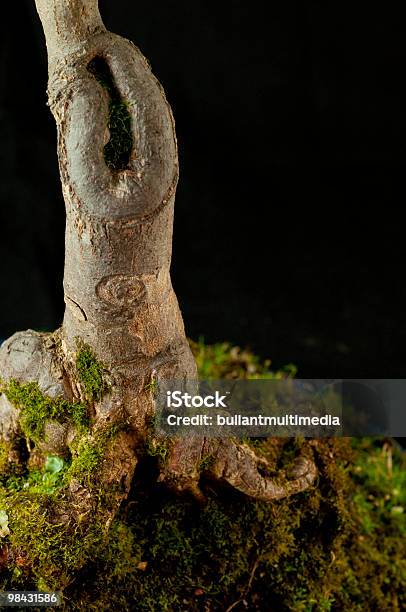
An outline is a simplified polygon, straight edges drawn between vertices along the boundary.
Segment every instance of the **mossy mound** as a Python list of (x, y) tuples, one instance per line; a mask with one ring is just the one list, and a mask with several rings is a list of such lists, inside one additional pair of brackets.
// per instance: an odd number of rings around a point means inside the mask
[[(200, 611), (227, 610), (233, 603), (240, 602), (234, 609), (295, 611), (344, 610), (403, 610), (406, 604), (405, 514), (400, 510), (406, 506), (405, 487), (405, 458), (401, 453), (379, 440), (352, 441), (347, 439), (326, 441), (316, 446), (320, 477), (317, 487), (305, 493), (271, 504), (253, 502), (231, 491), (212, 490), (206, 484), (207, 505), (203, 507), (188, 499), (175, 499), (154, 484), (156, 475), (153, 461), (138, 473), (131, 500), (124, 508), (107, 547), (93, 564), (85, 569), (66, 593), (73, 609)], [(296, 443), (284, 440), (284, 450), (278, 442), (278, 452), (289, 457)], [(270, 440), (261, 450), (267, 454), (277, 454)], [(392, 469), (388, 471), (388, 452), (392, 452)]]
[[(104, 524), (96, 507), (91, 524), (55, 521), (55, 511), (62, 502), (63, 483), (73, 466), (50, 458), (41, 470), (35, 470), (18, 477), (4, 476), (0, 490), (1, 519), (0, 589), (58, 589), (64, 585), (64, 608), (70, 610), (202, 611), (249, 610), (314, 611), (362, 610), (399, 611), (406, 608), (406, 481), (406, 457), (390, 440), (349, 438), (312, 441), (276, 439), (253, 441), (257, 452), (264, 454), (276, 468), (286, 465), (301, 445), (312, 444), (319, 471), (318, 481), (312, 489), (287, 499), (268, 504), (255, 502), (235, 493), (204, 481), (203, 486), (208, 501), (204, 507), (189, 498), (175, 498), (157, 482), (157, 458), (153, 453), (139, 464), (130, 497), (112, 526)], [(273, 372), (255, 358), (227, 345), (204, 347), (201, 343), (193, 348), (205, 364), (204, 376), (232, 376), (287, 375)], [(101, 491), (97, 504), (105, 505), (108, 492)], [(214, 356), (212, 370), (207, 365), (210, 354)]]
[(280, 369), (275, 371), (271, 369), (271, 360), (267, 360), (263, 361), (249, 350), (245, 350), (226, 342), (209, 345), (206, 344), (202, 338), (198, 342), (190, 341), (190, 345), (196, 361), (200, 377), (203, 379), (251, 379), (278, 379), (290, 376), (295, 376), (297, 370), (296, 366), (290, 363)]

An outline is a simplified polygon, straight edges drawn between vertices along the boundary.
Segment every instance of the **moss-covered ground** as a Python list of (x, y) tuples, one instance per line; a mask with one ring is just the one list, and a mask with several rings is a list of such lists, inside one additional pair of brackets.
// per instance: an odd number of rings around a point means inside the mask
[[(201, 611), (251, 610), (278, 611), (398, 611), (406, 609), (406, 457), (390, 439), (331, 439), (318, 441), (313, 445), (320, 475), (315, 487), (299, 495), (269, 504), (254, 502), (230, 490), (223, 490), (209, 483), (202, 484), (208, 501), (203, 507), (190, 498), (176, 498), (157, 482), (159, 453), (152, 448), (149, 456), (139, 465), (129, 500), (124, 504), (118, 517), (108, 529), (96, 507), (91, 521), (64, 521), (56, 510), (63, 502), (64, 483), (74, 476), (80, 480), (88, 468), (91, 474), (96, 472), (101, 455), (84, 433), (72, 461), (50, 456), (42, 467), (16, 474), (10, 469), (6, 447), (0, 449), (0, 589), (58, 589), (64, 586), (64, 608), (71, 610)], [(292, 367), (276, 373), (249, 353), (224, 344), (209, 347), (200, 342), (192, 345), (201, 374), (205, 377), (248, 377), (293, 375)], [(271, 439), (255, 443), (257, 450), (278, 466), (289, 460), (304, 440)], [(97, 504), (106, 504), (108, 492), (100, 491)]]

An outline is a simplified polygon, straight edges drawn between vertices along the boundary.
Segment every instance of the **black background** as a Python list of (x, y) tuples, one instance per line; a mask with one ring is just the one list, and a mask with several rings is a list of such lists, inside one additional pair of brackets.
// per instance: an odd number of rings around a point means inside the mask
[[(263, 0), (203, 0), (137, 3), (132, 0), (100, 1), (106, 27), (135, 41), (147, 57), (166, 91), (177, 121), (182, 173), (177, 197), (172, 274), (189, 336), (214, 341), (226, 340), (250, 347), (279, 366), (294, 361), (303, 377), (406, 377), (405, 231), (404, 227), (406, 106), (404, 82), (406, 51), (405, 23), (397, 5), (387, 3), (366, 9), (353, 3), (291, 2), (270, 3)], [(57, 168), (55, 126), (46, 104), (46, 58), (43, 37), (33, 0), (22, 0), (9, 5), (8, 14), (1, 20), (0, 93), (0, 257), (1, 267), (0, 338), (24, 328), (53, 329), (60, 324), (63, 311), (62, 289), (64, 212)]]

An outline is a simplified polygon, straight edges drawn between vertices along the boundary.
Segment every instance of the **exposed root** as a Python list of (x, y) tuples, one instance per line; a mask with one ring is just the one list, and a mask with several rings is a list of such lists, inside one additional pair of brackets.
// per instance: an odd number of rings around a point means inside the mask
[(179, 492), (188, 491), (201, 500), (203, 495), (198, 486), (201, 471), (209, 478), (230, 486), (244, 494), (255, 499), (266, 502), (284, 498), (296, 493), (304, 491), (312, 485), (317, 475), (317, 469), (313, 460), (305, 455), (298, 456), (289, 470), (271, 477), (272, 467), (263, 457), (257, 456), (249, 446), (234, 439), (210, 439), (189, 437), (176, 440), (170, 447), (169, 457), (161, 471), (160, 480), (165, 482), (173, 489)]

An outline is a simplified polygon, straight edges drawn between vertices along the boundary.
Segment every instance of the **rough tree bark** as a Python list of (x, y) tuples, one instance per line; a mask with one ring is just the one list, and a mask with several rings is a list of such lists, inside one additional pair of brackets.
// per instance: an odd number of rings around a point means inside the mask
[[(71, 402), (87, 402), (91, 422), (90, 437), (97, 441), (97, 434), (113, 424), (125, 421), (127, 426), (117, 434), (105, 453), (104, 460), (97, 476), (99, 483), (115, 491), (115, 503), (109, 511), (113, 514), (128, 493), (137, 462), (145, 453), (145, 440), (153, 435), (151, 420), (155, 410), (154, 397), (149, 388), (151, 379), (196, 380), (196, 366), (185, 336), (183, 322), (170, 279), (171, 246), (175, 191), (178, 179), (177, 145), (172, 114), (161, 87), (152, 74), (145, 58), (132, 43), (106, 30), (99, 13), (97, 0), (35, 0), (45, 33), (49, 62), (49, 103), (58, 128), (58, 152), (62, 187), (66, 208), (66, 252), (64, 286), (66, 308), (62, 327), (51, 335), (30, 331), (16, 334), (2, 345), (0, 352), (0, 374), (4, 386), (12, 379), (19, 383), (36, 382), (42, 393), (53, 398), (62, 397)], [(245, 445), (233, 439), (215, 440), (188, 438), (168, 443), (169, 454), (161, 467), (160, 479), (177, 491), (188, 490), (200, 497), (200, 467), (206, 455), (212, 458), (204, 476), (232, 486), (247, 495), (267, 501), (305, 490), (315, 479), (316, 469), (311, 457), (299, 456), (288, 479), (272, 479), (266, 473), (266, 465)], [(79, 346), (88, 346), (103, 365), (107, 391), (90, 402), (78, 377), (76, 359)], [(115, 147), (108, 125), (112, 102), (123, 104), (130, 117), (130, 151), (113, 164), (106, 161), (106, 145)], [(70, 454), (75, 436), (75, 425), (58, 424), (51, 419), (45, 429), (44, 442), (27, 448), (31, 454)], [(9, 442), (20, 435), (19, 408), (4, 393), (0, 397), (0, 438)], [(92, 507), (92, 490), (72, 479), (69, 485), (69, 513)], [(29, 456), (18, 457), (18, 451), (10, 444), (10, 461), (30, 461)]]

